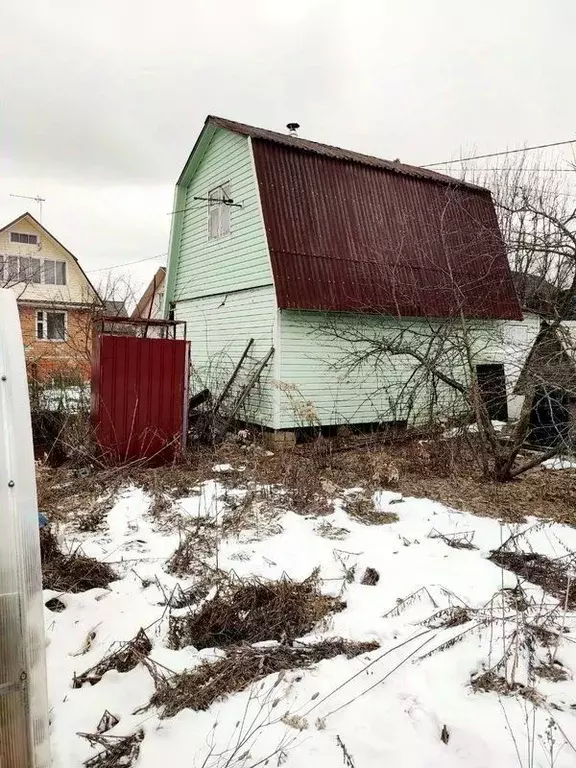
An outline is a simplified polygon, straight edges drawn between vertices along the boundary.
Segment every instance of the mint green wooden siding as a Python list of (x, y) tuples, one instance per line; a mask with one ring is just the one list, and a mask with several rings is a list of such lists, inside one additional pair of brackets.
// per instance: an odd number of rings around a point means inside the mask
[[(179, 196), (185, 210), (179, 223), (178, 242), (174, 244), (175, 252), (171, 259), (175, 274), (170, 281), (170, 299), (175, 301), (272, 284), (272, 276), (265, 233), (261, 215), (258, 190), (252, 161), (250, 139), (218, 128), (212, 137), (189, 184)], [(230, 182), (232, 199), (243, 207), (230, 207), (230, 235), (215, 239), (208, 239), (208, 204), (194, 197), (207, 198), (210, 191), (226, 182)], [(242, 315), (237, 319), (242, 322)]]
[[(400, 330), (405, 330), (408, 344), (426, 349), (426, 338), (433, 328), (426, 320), (384, 318), (379, 316), (282, 311), (279, 315), (279, 350), (278, 377), (281, 383), (279, 424), (284, 429), (308, 423), (335, 424), (401, 420), (406, 419), (412, 423), (424, 422), (443, 413), (450, 415), (464, 410), (462, 398), (446, 385), (436, 384), (434, 413), (430, 413), (431, 391), (421, 371), (417, 372), (415, 362), (408, 356), (387, 357), (378, 362), (372, 357), (364, 364), (351, 369), (351, 348), (357, 353), (362, 349), (362, 341), (350, 342), (357, 328), (360, 334), (396, 338)], [(474, 363), (495, 362), (506, 363), (507, 387), (511, 395), (518, 366), (510, 367), (511, 354), (508, 325), (497, 321), (475, 322), (471, 332), (474, 339)], [(461, 349), (455, 343), (447, 369), (455, 378), (464, 383), (469, 375)], [(514, 348), (517, 361), (528, 355), (528, 342), (522, 349)], [(348, 339), (338, 338), (339, 333)]]
[[(274, 344), (276, 313), (275, 295), (271, 286), (231, 294), (197, 298), (176, 303), (176, 318), (187, 322), (187, 336), (191, 343), (191, 359), (192, 367), (191, 390), (196, 393), (205, 387), (217, 395), (234, 369), (249, 339), (254, 337), (255, 343), (251, 351), (251, 364), (262, 358)], [(275, 376), (275, 359), (273, 358), (264, 373), (259, 384), (253, 390), (246, 406), (240, 414), (241, 419), (275, 428), (274, 400), (279, 394), (273, 383)]]

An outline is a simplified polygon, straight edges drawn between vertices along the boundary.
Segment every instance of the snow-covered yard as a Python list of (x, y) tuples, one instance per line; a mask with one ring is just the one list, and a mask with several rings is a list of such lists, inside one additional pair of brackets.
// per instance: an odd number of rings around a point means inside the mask
[[(77, 768), (100, 750), (77, 733), (94, 733), (106, 709), (119, 721), (104, 736), (144, 733), (134, 765), (140, 768), (284, 765), (296, 768), (344, 766), (354, 767), (499, 768), (567, 768), (576, 764), (576, 619), (571, 601), (545, 593), (489, 560), (488, 555), (508, 540), (504, 551), (520, 550), (568, 560), (576, 549), (576, 529), (532, 519), (517, 527), (460, 512), (431, 501), (382, 490), (367, 502), (373, 506), (370, 522), (354, 512), (363, 497), (357, 488), (334, 500), (333, 513), (323, 517), (295, 514), (283, 500), (281, 489), (229, 489), (210, 479), (190, 496), (173, 502), (169, 526), (150, 513), (152, 498), (134, 486), (121, 491), (99, 532), (78, 534), (69, 523), (58, 532), (64, 546), (81, 543), (85, 554), (110, 564), (119, 577), (106, 588), (73, 594), (45, 591), (45, 602), (57, 596), (66, 608), (60, 611), (45, 610), (54, 768)], [(164, 678), (226, 656), (227, 648), (169, 648), (168, 617), (198, 610), (200, 605), (171, 609), (165, 603), (176, 588), (190, 589), (201, 576), (174, 576), (165, 566), (185, 535), (200, 525), (214, 538), (211, 552), (198, 545), (198, 564), (243, 578), (304, 580), (318, 567), (322, 593), (345, 600), (345, 606), (298, 641), (310, 645), (329, 638), (377, 642), (378, 648), (350, 659), (340, 655), (309, 667), (273, 674), (245, 689), (215, 702), (205, 711), (184, 710), (169, 718), (148, 704), (155, 691), (154, 669)], [(125, 672), (108, 670), (97, 683), (73, 687), (73, 678), (101, 661), (117, 644), (133, 639), (142, 627), (153, 645), (148, 660)], [(244, 524), (225, 525), (250, 492), (255, 497)]]

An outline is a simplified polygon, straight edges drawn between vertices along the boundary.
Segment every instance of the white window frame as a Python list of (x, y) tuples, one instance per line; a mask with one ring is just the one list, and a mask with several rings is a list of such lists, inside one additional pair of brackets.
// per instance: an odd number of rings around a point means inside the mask
[[(59, 259), (44, 258), (42, 266), (42, 272), (43, 282), (45, 285), (64, 286), (68, 285), (68, 277), (67, 262), (63, 260)], [(47, 283), (46, 279), (46, 272), (45, 268), (46, 262), (51, 262), (54, 266), (54, 282)], [(61, 283), (57, 283), (57, 264), (64, 264), (64, 281)]]
[[(68, 285), (68, 265), (67, 261), (60, 259), (53, 259), (41, 258), (37, 256), (9, 254), (0, 259), (0, 279), (12, 283), (17, 284), (24, 283), (34, 285), (48, 285), (58, 287), (63, 287)], [(39, 279), (27, 279), (22, 277), (22, 259), (38, 262), (38, 268), (34, 274)], [(55, 282), (46, 282), (46, 273), (45, 264), (47, 261), (53, 263), (54, 267), (54, 278)], [(60, 283), (56, 282), (57, 264), (64, 264), (63, 271), (64, 282)], [(10, 259), (17, 260), (17, 274), (13, 276), (10, 266)]]
[(231, 199), (231, 186), (229, 181), (223, 183), (212, 189), (208, 192), (208, 239), (211, 240), (219, 239), (230, 235), (231, 229), (231, 205), (223, 201)]
[[(65, 310), (36, 310), (35, 319), (36, 339), (39, 341), (44, 341), (54, 343), (60, 343), (68, 341), (68, 312)], [(48, 314), (62, 314), (64, 317), (64, 339), (56, 338), (52, 339), (48, 338), (44, 335), (48, 329)], [(39, 328), (42, 324), (42, 336), (39, 335)]]
[[(10, 231), (10, 242), (15, 243), (27, 245), (38, 245), (38, 235), (34, 234), (25, 233), (14, 231)], [(22, 237), (28, 238), (25, 240), (16, 239)], [(31, 243), (30, 238), (35, 238)]]

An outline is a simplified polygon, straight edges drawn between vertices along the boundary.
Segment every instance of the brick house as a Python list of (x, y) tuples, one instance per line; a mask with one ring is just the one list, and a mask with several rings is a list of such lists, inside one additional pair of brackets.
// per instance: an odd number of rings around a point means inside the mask
[(17, 297), (29, 376), (40, 381), (48, 381), (54, 378), (63, 378), (73, 381), (88, 381), (90, 377), (93, 319), (101, 310), (103, 302), (74, 255), (29, 213), (25, 213), (0, 229), (0, 278), (2, 287), (12, 289)]

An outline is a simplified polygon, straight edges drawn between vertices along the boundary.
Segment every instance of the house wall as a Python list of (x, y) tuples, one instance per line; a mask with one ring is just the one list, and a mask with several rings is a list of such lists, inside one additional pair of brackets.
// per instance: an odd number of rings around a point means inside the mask
[(19, 312), (26, 358), (29, 376), (40, 381), (47, 381), (54, 377), (64, 375), (73, 379), (90, 380), (92, 343), (92, 314), (90, 310), (82, 309), (67, 310), (67, 341), (38, 340), (36, 336), (36, 307), (19, 305)]
[[(334, 332), (335, 328), (345, 336), (364, 324), (371, 334), (397, 333), (398, 328), (414, 328), (423, 346), (431, 328), (425, 319), (392, 320), (379, 316), (278, 310), (249, 138), (218, 129), (197, 150), (184, 174), (176, 192), (176, 209), (186, 211), (175, 218), (171, 235), (171, 254), (167, 285), (167, 302), (173, 302), (175, 319), (187, 321), (187, 336), (191, 341), (192, 393), (206, 386), (217, 396), (251, 337), (257, 340), (252, 352), (252, 362), (262, 358), (271, 345), (276, 349), (273, 361), (240, 417), (276, 429), (322, 424), (365, 423), (396, 420), (427, 421), (431, 416), (429, 390), (418, 382), (417, 367), (411, 358), (401, 355), (379, 366), (371, 361), (351, 369), (345, 360), (350, 343)], [(517, 372), (506, 345), (506, 325), (496, 321), (478, 321), (476, 362), (505, 362), (511, 393)], [(231, 207), (230, 235), (212, 241), (208, 236), (208, 207), (205, 199), (212, 188), (230, 182), (232, 199), (242, 207)], [(462, 398), (445, 385), (435, 384), (436, 412), (442, 407), (448, 414), (463, 408)], [(466, 372), (461, 360), (449, 370), (464, 381)]]
[(518, 379), (532, 347), (540, 331), (540, 319), (536, 314), (527, 313), (522, 321), (500, 321), (497, 326), (498, 332), (493, 343), (486, 347), (482, 354), (483, 358), (482, 362), (504, 362), (508, 399), (508, 413), (509, 419), (519, 418), (525, 396), (513, 393)]
[[(374, 316), (287, 311), (281, 311), (278, 330), (280, 397), (279, 425), (283, 429), (315, 423), (334, 424), (405, 420), (415, 423), (427, 421), (430, 417), (431, 390), (411, 357), (401, 355), (377, 361), (372, 355), (362, 364), (356, 364), (364, 349), (369, 349), (361, 340), (385, 335), (396, 339), (400, 330), (406, 333), (405, 341), (424, 352), (432, 328), (426, 320), (408, 318), (399, 320)], [(521, 367), (521, 356), (527, 356), (530, 346), (530, 335), (537, 332), (537, 325), (530, 322), (525, 326), (519, 322), (505, 323), (501, 321), (470, 321), (474, 364), (497, 362), (505, 364), (508, 391), (511, 395)], [(451, 415), (463, 409), (462, 400), (452, 389), (440, 383), (435, 388), (436, 401), (435, 414), (443, 412)], [(455, 335), (447, 344), (447, 371), (461, 382), (467, 381), (466, 367)]]
[[(16, 223), (10, 228), (0, 233), (0, 255), (5, 258), (9, 256), (25, 256), (43, 259), (52, 259), (66, 262), (67, 282), (65, 286), (37, 284), (14, 283), (5, 279), (0, 282), (6, 287), (10, 287), (16, 294), (18, 301), (28, 301), (86, 303), (92, 303), (96, 298), (86, 279), (78, 265), (68, 252), (64, 249), (30, 220), (25, 219)], [(10, 239), (10, 232), (38, 235), (38, 245), (12, 243)]]
[[(180, 197), (184, 201), (182, 207), (188, 209), (183, 216), (170, 267), (175, 272), (170, 276), (167, 300), (173, 302), (175, 319), (187, 321), (187, 337), (191, 342), (192, 379), (191, 393), (207, 387), (217, 396), (236, 365), (250, 338), (256, 339), (245, 371), (262, 359), (274, 343), (277, 311), (266, 237), (262, 218), (249, 138), (218, 129), (214, 134), (193, 176), (191, 183)], [(277, 361), (273, 358), (239, 417), (270, 427), (276, 426), (278, 393), (274, 385)], [(228, 181), (231, 186), (231, 198), (242, 206), (230, 208), (230, 234), (219, 239), (208, 239), (208, 202), (193, 199), (199, 197), (206, 198), (212, 189)]]
[[(277, 313), (273, 288), (269, 286), (225, 295), (204, 297), (176, 303), (176, 319), (187, 321), (187, 337), (191, 342), (191, 360), (192, 370), (190, 390), (192, 394), (207, 387), (214, 395), (218, 396), (241, 356), (250, 338), (255, 340), (249, 360), (243, 370), (248, 370), (263, 358), (275, 341)], [(246, 405), (239, 415), (240, 419), (277, 429), (277, 406), (279, 394), (274, 382), (276, 361), (273, 357), (264, 372), (259, 383), (251, 393)]]
[[(184, 196), (184, 210), (177, 252), (176, 274), (169, 280), (173, 287), (169, 299), (176, 302), (185, 299), (214, 295), (272, 284), (272, 276), (249, 138), (220, 129), (214, 135)], [(206, 199), (211, 190), (226, 182), (230, 183), (232, 200), (242, 206), (230, 208), (230, 235), (215, 239), (208, 239), (208, 203), (194, 198), (199, 197)]]

